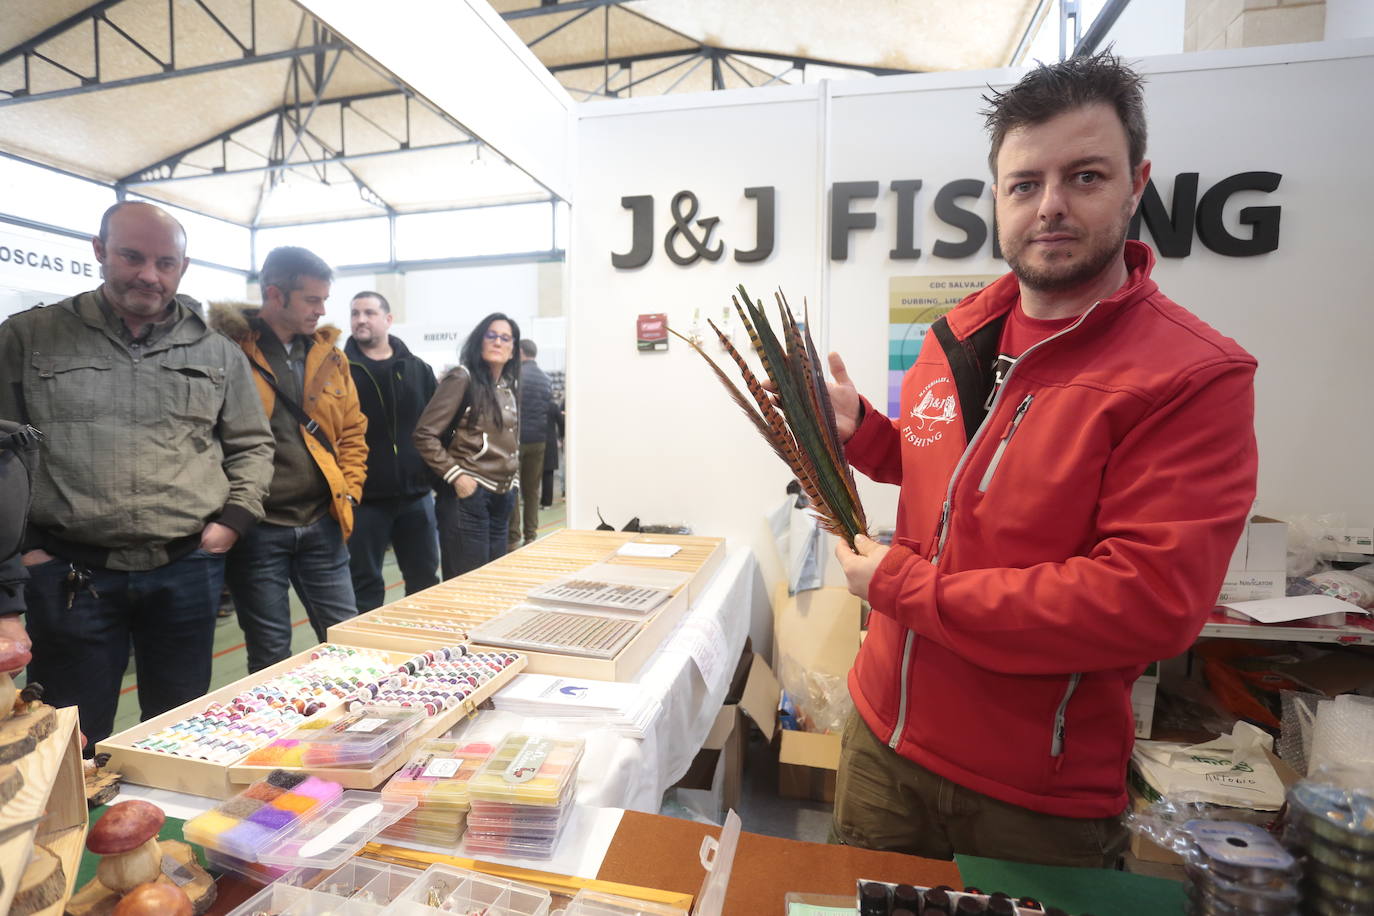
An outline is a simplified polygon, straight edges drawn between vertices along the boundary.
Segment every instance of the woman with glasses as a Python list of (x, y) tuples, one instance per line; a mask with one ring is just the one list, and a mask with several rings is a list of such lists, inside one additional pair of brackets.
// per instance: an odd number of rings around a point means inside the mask
[(506, 553), (508, 518), (513, 506), (519, 467), (519, 423), (517, 394), (520, 364), (517, 354), (520, 337), (518, 325), (503, 313), (494, 313), (481, 320), (462, 346), (459, 365), (441, 377), (436, 391), (419, 418), (414, 435), (416, 449), (439, 479), (436, 505), (443, 579), (447, 580), (477, 568)]

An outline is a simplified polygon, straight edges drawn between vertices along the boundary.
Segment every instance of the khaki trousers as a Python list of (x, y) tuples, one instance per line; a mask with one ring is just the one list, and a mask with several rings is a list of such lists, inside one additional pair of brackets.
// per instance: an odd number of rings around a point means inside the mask
[(546, 442), (521, 444), (519, 455), (519, 505), (512, 508), (509, 523), (508, 545), (511, 550), (518, 549), (524, 543), (530, 543), (536, 538), (539, 520), (540, 493)]
[(1128, 833), (1118, 817), (1085, 819), (1048, 815), (988, 797), (935, 774), (897, 753), (880, 740), (857, 713), (852, 713), (844, 729), (833, 816), (832, 841), (867, 848), (911, 854), (934, 859), (952, 859), (955, 853), (1034, 864), (1113, 868), (1128, 842)]

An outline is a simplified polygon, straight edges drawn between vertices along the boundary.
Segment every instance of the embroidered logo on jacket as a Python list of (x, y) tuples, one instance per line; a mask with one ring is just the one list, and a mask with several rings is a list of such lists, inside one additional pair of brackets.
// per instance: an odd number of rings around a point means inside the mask
[(949, 377), (940, 377), (927, 384), (916, 400), (909, 414), (911, 422), (902, 428), (903, 437), (910, 443), (920, 448), (943, 439), (945, 426), (954, 421), (957, 415), (957, 397)]

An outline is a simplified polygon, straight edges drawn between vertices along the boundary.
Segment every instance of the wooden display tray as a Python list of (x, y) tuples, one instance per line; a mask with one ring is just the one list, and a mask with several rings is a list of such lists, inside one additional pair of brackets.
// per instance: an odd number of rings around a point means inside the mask
[(276, 769), (301, 772), (311, 772), (338, 783), (347, 789), (375, 789), (410, 760), (424, 743), (445, 733), (464, 718), (476, 712), (479, 706), (503, 687), (517, 674), (526, 668), (528, 661), (523, 653), (515, 661), (490, 680), (483, 684), (459, 705), (451, 709), (446, 709), (417, 727), (411, 739), (391, 755), (366, 770), (340, 767), (322, 768), (247, 765), (241, 762), (228, 767), (229, 781), (238, 784), (236, 791), (246, 785), (265, 778)]
[[(224, 799), (242, 790), (230, 777), (230, 765), (134, 748), (135, 742), (168, 726), (198, 713), (211, 703), (228, 701), (244, 690), (304, 664), (317, 646), (250, 675), (100, 742), (96, 750), (111, 754), (108, 768), (120, 772), (125, 781), (209, 798)], [(423, 724), (417, 734), (416, 742), (441, 734), (440, 724), (447, 720), (449, 728), (524, 666), (518, 661), (486, 685), (463, 705)], [(368, 771), (350, 771), (374, 780), (364, 788), (373, 788), (406, 762), (407, 757), (398, 753), (384, 762), (392, 768), (374, 779), (383, 764)], [(414, 656), (417, 650), (381, 650), (387, 662), (399, 664)], [(429, 641), (425, 649), (457, 644), (462, 640), (453, 639), (441, 642)]]
[(56, 716), (55, 728), (33, 751), (14, 762), (24, 779), (23, 788), (0, 809), (0, 831), (41, 818), (39, 822), (0, 841), (0, 870), (5, 884), (0, 891), (0, 912), (7, 914), (35, 842), (49, 848), (61, 861), (65, 878), (65, 888), (60, 900), (38, 912), (42, 916), (61, 916), (72, 892), (83, 852), (88, 819), (85, 797), (77, 708), (69, 707), (53, 710), (49, 707), (38, 707), (40, 713)]
[[(687, 572), (689, 580), (660, 608), (645, 618), (643, 630), (613, 659), (596, 659), (556, 653), (518, 650), (529, 657), (529, 672), (617, 681), (632, 679), (700, 594), (725, 559), (724, 538), (572, 530), (564, 529), (473, 571), (329, 628), (329, 641), (343, 645), (416, 652), (462, 634), (387, 623), (388, 618), (422, 624), (429, 621), (472, 628), (523, 601), (530, 590), (599, 562)], [(678, 545), (679, 553), (667, 559), (618, 556), (615, 552), (628, 542)], [(512, 650), (474, 645), (474, 651)]]

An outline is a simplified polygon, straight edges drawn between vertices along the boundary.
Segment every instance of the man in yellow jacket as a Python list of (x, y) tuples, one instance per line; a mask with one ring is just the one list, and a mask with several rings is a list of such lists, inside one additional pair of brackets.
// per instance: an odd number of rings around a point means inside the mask
[(227, 559), (226, 578), (245, 637), (250, 674), (290, 656), (292, 633), (287, 585), (294, 586), (318, 638), (323, 641), (328, 627), (357, 614), (345, 544), (352, 529), (353, 506), (360, 500), (366, 468), (365, 420), (346, 358), (334, 344), (342, 332), (331, 326), (317, 327), (332, 283), (332, 270), (317, 256), (304, 248), (284, 247), (273, 250), (263, 264), (260, 279), (264, 304), (258, 311), (218, 305), (212, 319), (215, 326), (240, 345), (248, 359), (276, 442), (273, 479), (264, 502), (265, 518), (241, 538)]

